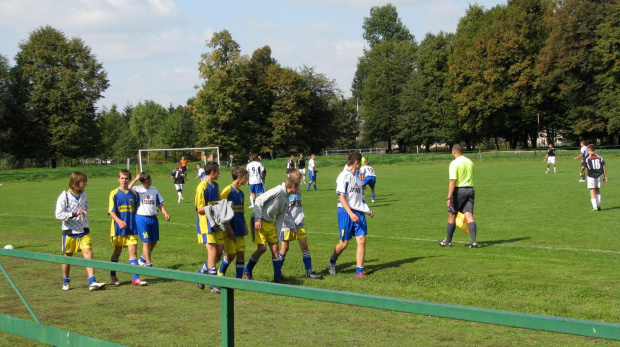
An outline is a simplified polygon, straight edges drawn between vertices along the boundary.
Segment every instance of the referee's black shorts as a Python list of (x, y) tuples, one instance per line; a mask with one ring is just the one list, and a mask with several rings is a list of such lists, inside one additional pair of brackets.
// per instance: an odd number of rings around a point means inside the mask
[(463, 213), (468, 212), (473, 213), (474, 207), (474, 203), (475, 195), (473, 187), (455, 187), (453, 194), (451, 198), (451, 203), (455, 211)]

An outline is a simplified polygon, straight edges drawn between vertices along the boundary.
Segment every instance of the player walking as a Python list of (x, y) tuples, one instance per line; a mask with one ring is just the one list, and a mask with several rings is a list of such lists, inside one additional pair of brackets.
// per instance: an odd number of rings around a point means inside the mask
[(363, 167), (359, 170), (360, 172), (360, 178), (362, 181), (362, 185), (365, 190), (368, 186), (371, 188), (371, 199), (374, 204), (375, 200), (375, 193), (376, 175), (374, 169), (370, 166), (368, 161), (366, 160)]
[(587, 187), (590, 191), (591, 202), (593, 207), (593, 211), (601, 211), (601, 193), (600, 195), (601, 180), (608, 182), (606, 171), (605, 162), (602, 157), (594, 152), (595, 147), (592, 143), (587, 146), (587, 152), (582, 161), (582, 171), (587, 168), (588, 172), (587, 183)]
[[(583, 159), (586, 156), (587, 152), (587, 148), (586, 143), (585, 141), (581, 141), (580, 144), (581, 146), (579, 155), (573, 158), (573, 160)], [(580, 169), (580, 178), (579, 182), (585, 182), (585, 173), (583, 165)]]

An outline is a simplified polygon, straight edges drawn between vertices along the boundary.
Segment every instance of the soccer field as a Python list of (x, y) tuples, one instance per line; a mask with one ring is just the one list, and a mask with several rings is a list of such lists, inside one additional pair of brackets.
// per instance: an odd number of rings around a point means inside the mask
[[(370, 205), (376, 216), (370, 220), (365, 263), (367, 278), (355, 278), (355, 242), (339, 258), (336, 276), (327, 275), (327, 261), (338, 240), (335, 180), (344, 163), (323, 168), (319, 157), (318, 191), (302, 192), (310, 249), (315, 271), (325, 274), (325, 280), (306, 280), (299, 247), (293, 242), (282, 271), (292, 284), (375, 295), (615, 323), (620, 323), (620, 244), (616, 238), (620, 200), (619, 156), (606, 154), (609, 182), (602, 185), (602, 211), (593, 213), (585, 183), (578, 182), (579, 163), (559, 156), (557, 174), (546, 174), (542, 160), (479, 161), (475, 159), (476, 215), (479, 249), (468, 249), (469, 235), (457, 229), (451, 247), (441, 248), (436, 241), (445, 237), (448, 161), (373, 166), (377, 174), (376, 203)], [(220, 297), (198, 289), (194, 284), (147, 277), (148, 287), (131, 287), (131, 274), (118, 274), (123, 285), (89, 293), (84, 269), (75, 267), (71, 270), (72, 290), (63, 292), (60, 265), (2, 257), (0, 260), (43, 323), (101, 339), (133, 346), (220, 345)], [(369, 345), (418, 346), (439, 345), (514, 346), (533, 345), (558, 346), (619, 345), (611, 341), (345, 306), (249, 292), (235, 292), (236, 342), (237, 346), (298, 346)], [(20, 250), (60, 254), (60, 222), (54, 219), (55, 198), (69, 184), (67, 178), (40, 182), (9, 182), (0, 188), (0, 245), (11, 244)], [(198, 180), (190, 179), (184, 192), (185, 201), (177, 205), (173, 181), (164, 173), (153, 176), (153, 183), (164, 196), (171, 221), (160, 219), (161, 239), (152, 256), (155, 267), (195, 272), (206, 259), (205, 247), (196, 243), (193, 197)], [(88, 178), (87, 194), (95, 260), (109, 260), (112, 250), (108, 240), (110, 220), (107, 214), (108, 193), (119, 185), (114, 176)], [(32, 319), (5, 279), (0, 280), (0, 313)], [(271, 281), (273, 267), (265, 254), (254, 271), (255, 280)], [(33, 342), (0, 332), (0, 345), (31, 346)], [(272, 187), (286, 178), (283, 164), (281, 169), (268, 169), (267, 188)], [(229, 171), (223, 168), (219, 183), (221, 189), (231, 182)], [(107, 272), (97, 271), (98, 281), (110, 281)], [(246, 260), (255, 247), (248, 236)], [(121, 262), (127, 262), (127, 251), (122, 252)]]

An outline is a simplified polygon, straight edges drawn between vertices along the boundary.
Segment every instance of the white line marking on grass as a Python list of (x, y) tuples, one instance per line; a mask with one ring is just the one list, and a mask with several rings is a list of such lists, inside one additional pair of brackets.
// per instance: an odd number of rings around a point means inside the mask
[[(584, 252), (599, 253), (620, 254), (620, 251), (593, 249), (564, 248), (551, 247), (547, 246), (526, 245), (504, 244), (488, 244), (485, 246), (485, 242), (479, 242), (479, 244), (485, 247), (497, 246), (498, 247), (526, 248), (551, 250), (558, 251)], [(395, 237), (391, 236), (371, 235), (370, 234), (366, 236), (369, 238), (381, 238), (399, 240), (409, 240), (416, 241), (431, 242), (435, 243), (438, 241), (435, 239), (431, 240), (431, 239), (416, 238), (406, 237)], [(312, 232), (312, 234), (331, 235), (335, 235), (332, 233), (326, 233)], [(452, 241), (452, 243), (469, 244), (469, 242), (459, 241)]]

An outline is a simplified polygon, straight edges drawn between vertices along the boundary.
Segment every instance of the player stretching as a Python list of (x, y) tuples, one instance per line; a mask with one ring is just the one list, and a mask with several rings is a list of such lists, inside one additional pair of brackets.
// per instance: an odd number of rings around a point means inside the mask
[(374, 204), (375, 200), (375, 193), (376, 175), (374, 169), (370, 166), (368, 160), (364, 161), (364, 166), (360, 170), (360, 178), (363, 182), (362, 185), (365, 190), (369, 186), (371, 189), (371, 199)]
[(593, 211), (601, 211), (601, 196), (600, 192), (601, 182), (601, 176), (603, 176), (603, 181), (608, 182), (606, 171), (605, 162), (602, 157), (601, 157), (594, 152), (595, 147), (592, 143), (587, 146), (587, 152), (582, 161), (582, 171), (587, 168), (588, 172), (587, 183), (587, 187), (590, 191), (591, 202), (593, 207)]
[(362, 198), (362, 183), (359, 177), (354, 173), (360, 168), (361, 154), (358, 152), (350, 152), (347, 156), (347, 166), (339, 175), (336, 181), (336, 191), (338, 195), (338, 223), (340, 234), (340, 241), (334, 249), (329, 261), (329, 272), (332, 276), (336, 274), (336, 262), (341, 253), (346, 249), (351, 239), (355, 236), (357, 244), (355, 277), (365, 277), (364, 270), (365, 246), (367, 231), (367, 225), (365, 215), (366, 213), (372, 218), (374, 215)]
[(137, 260), (140, 266), (152, 267), (151, 254), (159, 239), (158, 207), (164, 215), (167, 222), (171, 219), (165, 208), (164, 201), (157, 188), (152, 186), (152, 179), (149, 173), (143, 172), (137, 176), (142, 185), (130, 188), (137, 193), (139, 197), (139, 204), (136, 215), (136, 223), (138, 234), (143, 243), (142, 252), (142, 256)]
[(556, 168), (556, 163), (555, 148), (553, 144), (549, 144), (549, 148), (545, 157), (542, 162), (546, 161), (547, 163), (547, 168), (546, 173), (550, 173), (550, 164), (554, 165), (553, 166), (554, 173), (557, 173)]

